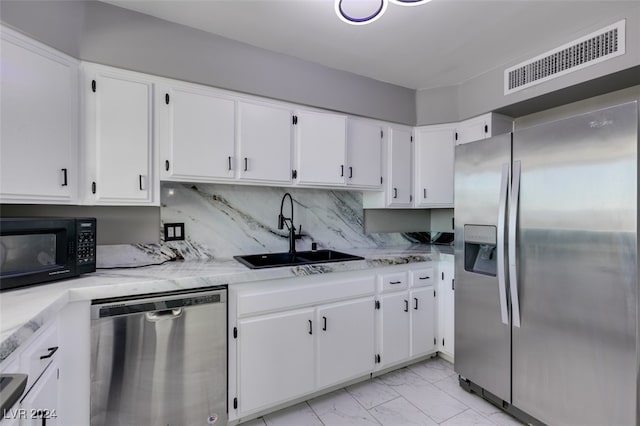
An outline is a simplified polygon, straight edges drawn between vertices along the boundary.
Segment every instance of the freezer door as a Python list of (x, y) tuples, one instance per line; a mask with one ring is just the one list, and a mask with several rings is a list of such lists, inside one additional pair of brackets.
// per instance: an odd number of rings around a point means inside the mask
[(633, 102), (525, 129), (514, 134), (513, 161), (521, 163), (516, 260), (521, 326), (513, 328), (513, 404), (548, 425), (638, 425), (637, 404), (638, 359), (636, 350), (637, 316), (637, 249), (636, 244), (638, 108)]
[(455, 147), (455, 274), (456, 278), (455, 295), (455, 370), (464, 377), (471, 380), (505, 401), (510, 401), (510, 331), (506, 304), (504, 239), (506, 198), (511, 158), (511, 133)]

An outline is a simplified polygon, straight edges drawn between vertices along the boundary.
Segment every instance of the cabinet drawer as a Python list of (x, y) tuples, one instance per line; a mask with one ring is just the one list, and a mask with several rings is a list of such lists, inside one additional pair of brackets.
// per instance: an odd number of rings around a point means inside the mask
[(27, 384), (25, 389), (29, 390), (30, 388), (55, 358), (58, 347), (58, 341), (57, 328), (54, 323), (45, 328), (36, 336), (33, 337), (33, 341), (24, 349), (20, 357), (21, 369), (28, 377)]
[(434, 268), (425, 268), (420, 270), (410, 271), (410, 287), (419, 287), (430, 286), (434, 285), (435, 279), (434, 280), (435, 274)]
[(381, 275), (378, 278), (379, 291), (384, 292), (404, 290), (408, 288), (408, 279), (407, 272), (398, 273)]

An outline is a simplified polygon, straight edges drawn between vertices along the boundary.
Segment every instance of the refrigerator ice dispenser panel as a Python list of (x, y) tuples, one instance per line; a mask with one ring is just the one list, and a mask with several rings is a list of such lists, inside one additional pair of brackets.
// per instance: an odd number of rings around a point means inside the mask
[(496, 227), (485, 225), (464, 225), (464, 269), (469, 272), (492, 276), (496, 276), (497, 264)]

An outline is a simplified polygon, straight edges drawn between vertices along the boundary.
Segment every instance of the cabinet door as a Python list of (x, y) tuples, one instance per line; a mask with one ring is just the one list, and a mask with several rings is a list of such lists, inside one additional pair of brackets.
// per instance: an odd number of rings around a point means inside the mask
[(140, 75), (101, 67), (93, 69), (89, 66), (86, 80), (87, 116), (87, 153), (89, 158), (88, 185), (90, 190), (89, 201), (98, 204), (151, 204), (154, 187), (152, 163), (153, 146), (152, 105), (153, 84)]
[(386, 366), (392, 364), (405, 360), (409, 357), (410, 341), (410, 329), (409, 296), (408, 292), (403, 292), (399, 293), (389, 294), (380, 297), (380, 342), (379, 347), (382, 366)]
[(411, 317), (411, 356), (423, 355), (434, 351), (436, 346), (435, 337), (435, 292), (433, 287), (425, 287), (410, 291)]
[(158, 105), (160, 121), (160, 141), (162, 149), (160, 166), (163, 179), (172, 180), (207, 181), (233, 178), (235, 167), (234, 149), (235, 145), (235, 101), (217, 96), (205, 88), (180, 87), (176, 86), (160, 92)]
[(347, 165), (346, 176), (348, 185), (363, 187), (380, 188), (382, 184), (382, 128), (378, 125), (358, 120), (348, 119), (347, 124)]
[(416, 133), (415, 158), (416, 173), (415, 192), (416, 206), (421, 207), (453, 207), (454, 161), (454, 154), (455, 142), (454, 137), (455, 131), (453, 126), (431, 126), (418, 129)]
[(455, 290), (454, 267), (452, 262), (441, 262), (439, 266), (438, 317), (438, 328), (439, 332), (438, 337), (438, 342), (439, 350), (452, 357), (454, 356), (455, 339), (454, 337), (455, 317), (454, 313), (455, 297)]
[(483, 139), (488, 137), (488, 125), (485, 116), (480, 116), (459, 123), (456, 130), (457, 134), (456, 144), (463, 144)]
[(353, 301), (342, 302), (317, 308), (316, 324), (317, 336), (317, 367), (318, 389), (324, 387), (371, 372), (374, 366), (374, 301), (373, 296)]
[(292, 133), (292, 114), (290, 110), (269, 105), (263, 105), (244, 102), (238, 102), (239, 137), (239, 163), (238, 168), (240, 178), (248, 180), (281, 183), (290, 183), (292, 171), (291, 163)]
[(315, 357), (313, 333), (318, 333), (319, 327), (313, 323), (314, 315), (314, 308), (308, 308), (252, 318), (238, 321), (238, 354), (239, 412), (245, 413), (277, 404), (312, 391), (315, 383), (314, 374)]
[(38, 426), (42, 425), (53, 426), (59, 424), (57, 411), (58, 401), (58, 370), (57, 363), (55, 362), (49, 366), (31, 389), (23, 398), (20, 403), (20, 408), (24, 410), (26, 419), (23, 419), (20, 424), (23, 426)]
[(340, 185), (344, 185), (347, 174), (345, 161), (346, 153), (346, 117), (337, 115), (302, 111), (296, 114), (297, 141), (296, 145), (297, 157), (297, 180), (299, 184)]
[(410, 130), (392, 128), (390, 138), (390, 181), (387, 190), (387, 198), (389, 206), (405, 207), (411, 207), (412, 203), (412, 192), (411, 188), (412, 174), (412, 135)]
[(1, 123), (0, 130), (1, 149), (0, 154), (0, 203), (72, 203), (76, 201), (78, 174), (78, 61), (3, 28), (1, 32), (0, 50), (2, 67), (0, 82)]

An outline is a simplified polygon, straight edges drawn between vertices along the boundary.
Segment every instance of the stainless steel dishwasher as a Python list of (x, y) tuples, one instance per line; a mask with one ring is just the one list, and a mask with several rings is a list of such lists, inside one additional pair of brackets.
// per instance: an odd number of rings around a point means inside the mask
[(106, 299), (94, 301), (91, 311), (91, 426), (158, 426), (227, 425), (227, 287), (216, 287), (199, 292), (165, 293), (154, 297)]

